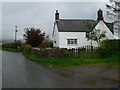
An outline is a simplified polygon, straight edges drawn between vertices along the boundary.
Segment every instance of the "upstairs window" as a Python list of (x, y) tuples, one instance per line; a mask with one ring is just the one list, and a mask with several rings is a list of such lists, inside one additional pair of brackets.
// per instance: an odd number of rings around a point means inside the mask
[(67, 39), (67, 44), (69, 45), (73, 44), (71, 45), (76, 45), (77, 43), (77, 39)]

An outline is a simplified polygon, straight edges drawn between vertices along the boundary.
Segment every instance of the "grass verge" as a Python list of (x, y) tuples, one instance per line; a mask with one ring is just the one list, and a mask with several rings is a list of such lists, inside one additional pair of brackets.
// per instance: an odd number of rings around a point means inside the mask
[(101, 64), (109, 64), (114, 66), (112, 67), (120, 67), (120, 65), (117, 64), (120, 63), (120, 59), (119, 55), (114, 55), (108, 58), (104, 59), (78, 59), (64, 58), (49, 59), (47, 58), (41, 58), (38, 56), (31, 54), (30, 54), (26, 52), (24, 52), (23, 55), (27, 58), (31, 60), (39, 63), (51, 65), (64, 66), (71, 66), (86, 65)]
[(2, 48), (2, 50), (6, 51), (17, 52), (17, 49), (11, 48)]

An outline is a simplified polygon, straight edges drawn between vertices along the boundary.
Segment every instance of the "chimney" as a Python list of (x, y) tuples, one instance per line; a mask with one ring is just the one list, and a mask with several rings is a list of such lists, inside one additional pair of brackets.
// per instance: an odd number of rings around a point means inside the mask
[(59, 15), (58, 10), (56, 10), (55, 17), (55, 21), (58, 21), (59, 19)]
[(99, 21), (100, 20), (104, 20), (103, 16), (103, 12), (100, 8), (97, 13), (98, 15), (97, 21), (98, 20)]

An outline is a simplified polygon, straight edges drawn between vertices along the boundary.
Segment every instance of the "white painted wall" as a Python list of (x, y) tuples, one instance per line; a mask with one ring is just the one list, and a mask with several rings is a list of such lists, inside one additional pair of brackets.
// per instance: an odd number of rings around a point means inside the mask
[(99, 22), (96, 26), (95, 28), (100, 30), (101, 32), (106, 31), (106, 38), (109, 39), (114, 39), (114, 35), (112, 33), (103, 21), (99, 21)]
[[(59, 32), (59, 47), (62, 48), (77, 48), (83, 46), (90, 45), (90, 41), (86, 41), (88, 40), (84, 37), (86, 37), (86, 33), (84, 32)], [(67, 43), (67, 39), (78, 39), (78, 42), (77, 43), (79, 44), (75, 45), (68, 45)]]
[[(78, 48), (78, 47), (90, 45), (90, 41), (87, 41), (86, 36), (86, 32), (58, 32), (58, 29), (56, 23), (55, 25), (54, 35), (53, 38), (53, 45), (54, 47), (65, 48)], [(96, 26), (95, 28), (101, 30), (101, 32), (104, 31), (106, 31), (106, 35), (107, 39), (114, 39), (114, 35), (112, 33), (103, 21), (100, 21)], [(68, 45), (67, 43), (67, 39), (79, 39), (77, 40), (78, 42), (77, 43), (79, 44), (75, 45)], [(92, 46), (97, 46), (97, 43), (95, 42), (91, 43), (94, 45)], [(54, 42), (55, 40), (56, 42), (55, 44)]]
[[(53, 37), (53, 47), (59, 47), (59, 37), (57, 25), (55, 22), (54, 34)], [(56, 42), (57, 43), (54, 42), (55, 40)]]
[[(120, 28), (118, 31), (118, 39), (120, 39)], [(119, 27), (120, 27), (120, 26), (119, 25)]]

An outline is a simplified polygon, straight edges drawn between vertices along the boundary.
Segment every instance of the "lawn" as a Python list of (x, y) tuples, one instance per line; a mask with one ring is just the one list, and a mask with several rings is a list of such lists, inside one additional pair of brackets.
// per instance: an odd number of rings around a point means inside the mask
[(108, 58), (104, 59), (78, 59), (64, 58), (59, 58), (51, 59), (45, 58), (41, 58), (38, 56), (31, 54), (30, 54), (26, 52), (24, 52), (23, 55), (27, 58), (38, 63), (46, 64), (50, 65), (65, 66), (71, 66), (84, 65), (88, 65), (103, 64), (108, 64), (113, 66), (114, 67), (120, 67), (120, 65), (117, 64), (120, 63), (120, 59), (119, 55), (114, 55)]

